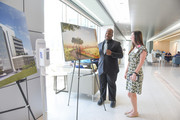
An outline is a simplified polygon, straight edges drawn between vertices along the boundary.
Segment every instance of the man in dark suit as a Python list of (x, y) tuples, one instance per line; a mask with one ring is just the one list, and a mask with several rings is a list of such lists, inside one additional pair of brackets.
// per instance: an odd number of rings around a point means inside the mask
[(110, 29), (107, 29), (105, 36), (105, 40), (102, 42), (98, 44), (100, 57), (98, 65), (98, 71), (100, 83), (100, 100), (98, 101), (98, 105), (102, 105), (103, 103), (106, 99), (106, 92), (107, 86), (108, 84), (109, 95), (109, 99), (111, 102), (110, 106), (113, 108), (115, 107), (116, 103), (116, 83), (117, 75), (119, 71), (118, 60), (118, 58), (122, 58), (123, 56), (122, 50), (120, 42), (118, 42), (114, 40), (112, 40), (113, 34), (113, 30), (109, 28)]

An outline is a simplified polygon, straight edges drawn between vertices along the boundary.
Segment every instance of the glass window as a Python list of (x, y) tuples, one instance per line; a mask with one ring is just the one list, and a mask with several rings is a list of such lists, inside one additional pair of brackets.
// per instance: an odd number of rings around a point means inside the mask
[(81, 21), (81, 15), (79, 14), (77, 14), (77, 25), (80, 25)]
[(78, 13), (71, 8), (67, 6), (67, 22), (72, 24), (76, 24), (77, 25), (78, 21), (77, 23), (78, 19)]
[(7, 40), (9, 39), (5, 38), (10, 36), (6, 35), (5, 36), (5, 31), (6, 33), (8, 32), (3, 30), (1, 26), (0, 27), (0, 44), (1, 42), (0, 47), (0, 64), (1, 62), (0, 67), (0, 74), (3, 74), (1, 73), (12, 69), (10, 58), (9, 51), (7, 45), (8, 40), (7, 42)]
[(96, 26), (97, 37), (98, 43), (102, 40), (99, 39), (101, 39), (101, 35), (100, 37), (101, 33), (100, 27)]
[(64, 4), (62, 4), (62, 22), (66, 22), (67, 20), (67, 13), (66, 15), (67, 11), (67, 6)]
[(87, 19), (83, 16), (81, 16), (81, 21), (80, 25), (82, 26), (86, 26)]
[(95, 28), (95, 24), (90, 21), (89, 22), (89, 27), (91, 28)]

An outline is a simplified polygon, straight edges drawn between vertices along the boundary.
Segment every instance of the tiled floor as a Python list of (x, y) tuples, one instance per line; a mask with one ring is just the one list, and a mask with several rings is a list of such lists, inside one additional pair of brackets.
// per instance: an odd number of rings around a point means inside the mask
[[(180, 67), (172, 67), (172, 65), (168, 63), (155, 63), (150, 65), (146, 63), (144, 67), (143, 65), (144, 75), (143, 90), (142, 95), (138, 95), (138, 108), (140, 116), (132, 119), (137, 120), (180, 120), (180, 113), (179, 115), (180, 107)], [(120, 66), (120, 70), (117, 81), (117, 105), (114, 109), (109, 106), (110, 101), (106, 101), (105, 103), (107, 111), (104, 111), (103, 106), (98, 106), (97, 101), (99, 98), (99, 91), (95, 96), (94, 102), (92, 101), (91, 96), (80, 94), (79, 105), (79, 113), (78, 120), (129, 120), (133, 118), (127, 118), (123, 113), (131, 108), (130, 101), (127, 96), (127, 91), (125, 90), (126, 80), (122, 77), (124, 77), (125, 66)], [(72, 93), (69, 106), (67, 106), (68, 100), (68, 93), (64, 92), (57, 94), (53, 91), (53, 80), (51, 77), (47, 77), (47, 93), (48, 115), (48, 120), (76, 120), (76, 111), (77, 109), (76, 104), (77, 102), (76, 93)]]

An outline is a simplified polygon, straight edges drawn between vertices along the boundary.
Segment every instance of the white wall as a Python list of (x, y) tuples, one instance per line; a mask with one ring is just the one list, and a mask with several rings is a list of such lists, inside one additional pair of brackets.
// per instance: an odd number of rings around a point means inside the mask
[(49, 0), (45, 1), (45, 40), (47, 44), (46, 44), (49, 49), (50, 47), (50, 56), (51, 62), (50, 60), (50, 65), (59, 66), (63, 65), (65, 61), (64, 60), (64, 55), (62, 41), (61, 28), (60, 23), (62, 20), (62, 3), (58, 0)]
[(175, 40), (177, 41), (171, 41), (170, 44), (170, 51), (172, 55), (175, 55), (179, 50), (180, 52), (180, 40)]
[(177, 51), (180, 51), (180, 40), (178, 40), (177, 45)]
[(41, 32), (43, 33), (44, 31), (44, 0), (25, 0), (25, 13), (27, 20), (28, 29), (31, 30)]
[(44, 39), (44, 0), (24, 0), (24, 12), (26, 16), (26, 19), (29, 32), (32, 45), (32, 49), (35, 50), (35, 47), (36, 39)]
[(122, 64), (126, 65), (124, 66), (126, 67), (128, 63), (128, 54), (131, 48), (132, 44), (131, 40), (126, 41), (124, 42), (124, 46), (123, 46), (125, 50), (124, 52), (123, 50), (124, 56), (122, 60)]

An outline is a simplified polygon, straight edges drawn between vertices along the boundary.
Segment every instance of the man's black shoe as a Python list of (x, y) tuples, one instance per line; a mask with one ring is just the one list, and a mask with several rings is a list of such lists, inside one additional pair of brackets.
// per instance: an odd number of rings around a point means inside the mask
[(102, 105), (104, 101), (105, 100), (100, 99), (97, 104), (100, 105)]
[(110, 107), (114, 108), (116, 105), (116, 101), (111, 101)]

